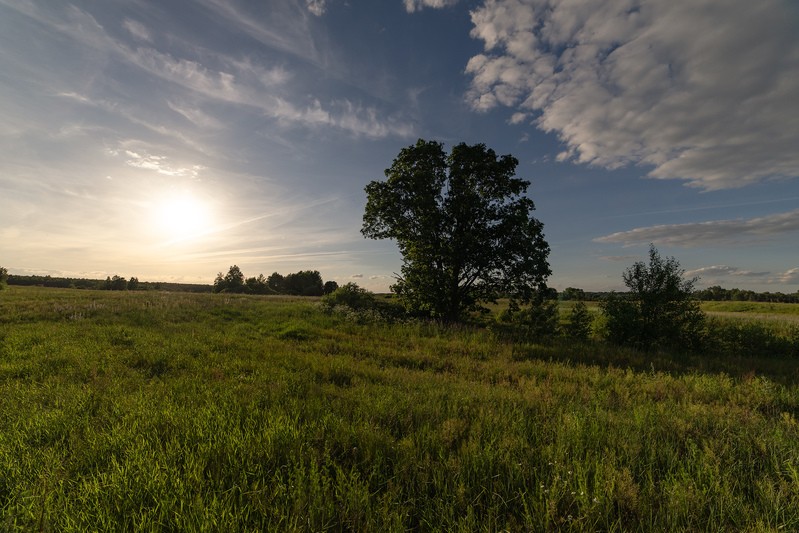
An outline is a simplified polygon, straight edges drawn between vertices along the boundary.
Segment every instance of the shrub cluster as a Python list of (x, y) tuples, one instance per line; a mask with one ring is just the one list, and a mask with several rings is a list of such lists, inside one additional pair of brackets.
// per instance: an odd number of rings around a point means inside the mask
[(343, 317), (347, 320), (358, 323), (373, 323), (394, 321), (400, 318), (405, 314), (403, 309), (399, 306), (386, 301), (379, 300), (374, 294), (352, 282), (350, 282), (323, 296), (321, 304), (326, 311)]

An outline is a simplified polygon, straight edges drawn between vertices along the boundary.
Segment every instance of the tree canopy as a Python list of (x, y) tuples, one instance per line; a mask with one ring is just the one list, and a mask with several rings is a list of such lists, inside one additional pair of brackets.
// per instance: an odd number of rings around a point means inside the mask
[(441, 143), (420, 139), (415, 145), (403, 148), (385, 173), (386, 181), (373, 181), (366, 186), (367, 200), (361, 231), (366, 238), (396, 240), (403, 258), (402, 271), (392, 289), (409, 310), (450, 321), (459, 320), (467, 313), (479, 309), (481, 302), (495, 301), (499, 296), (508, 296), (513, 302), (526, 303), (539, 296), (551, 271), (548, 262), (549, 247), (543, 236), (543, 224), (531, 216), (535, 204), (526, 194), (530, 182), (514, 176), (519, 161), (510, 155), (499, 156), (483, 144), (457, 144), (447, 156)]

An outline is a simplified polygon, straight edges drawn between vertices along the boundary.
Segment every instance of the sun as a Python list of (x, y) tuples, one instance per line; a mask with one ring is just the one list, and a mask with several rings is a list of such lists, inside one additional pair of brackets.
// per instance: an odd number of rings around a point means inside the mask
[(189, 240), (206, 234), (212, 226), (212, 212), (208, 203), (188, 192), (180, 192), (161, 198), (156, 204), (154, 220), (157, 231), (173, 240)]

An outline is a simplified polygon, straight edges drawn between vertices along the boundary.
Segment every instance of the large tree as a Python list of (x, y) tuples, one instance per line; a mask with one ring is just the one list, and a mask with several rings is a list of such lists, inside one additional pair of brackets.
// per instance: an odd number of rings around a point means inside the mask
[(402, 149), (386, 172), (386, 181), (373, 181), (366, 186), (367, 199), (362, 230), (364, 236), (375, 239), (395, 239), (403, 258), (401, 273), (392, 289), (409, 310), (451, 321), (459, 320), (467, 313), (480, 308), (480, 302), (494, 301), (501, 296), (510, 297), (514, 303), (527, 303), (540, 295), (551, 272), (547, 260), (550, 248), (544, 239), (542, 223), (531, 216), (535, 204), (526, 194), (530, 182), (514, 176), (519, 161), (510, 155), (499, 156), (483, 144), (457, 144), (448, 155), (440, 142), (420, 140), (415, 145)]

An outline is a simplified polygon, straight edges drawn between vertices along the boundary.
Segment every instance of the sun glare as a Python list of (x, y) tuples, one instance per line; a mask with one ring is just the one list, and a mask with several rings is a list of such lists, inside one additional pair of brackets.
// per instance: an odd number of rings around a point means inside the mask
[(156, 205), (155, 222), (158, 231), (173, 240), (186, 240), (195, 238), (207, 233), (211, 226), (211, 209), (207, 203), (188, 193), (182, 193), (162, 198)]

